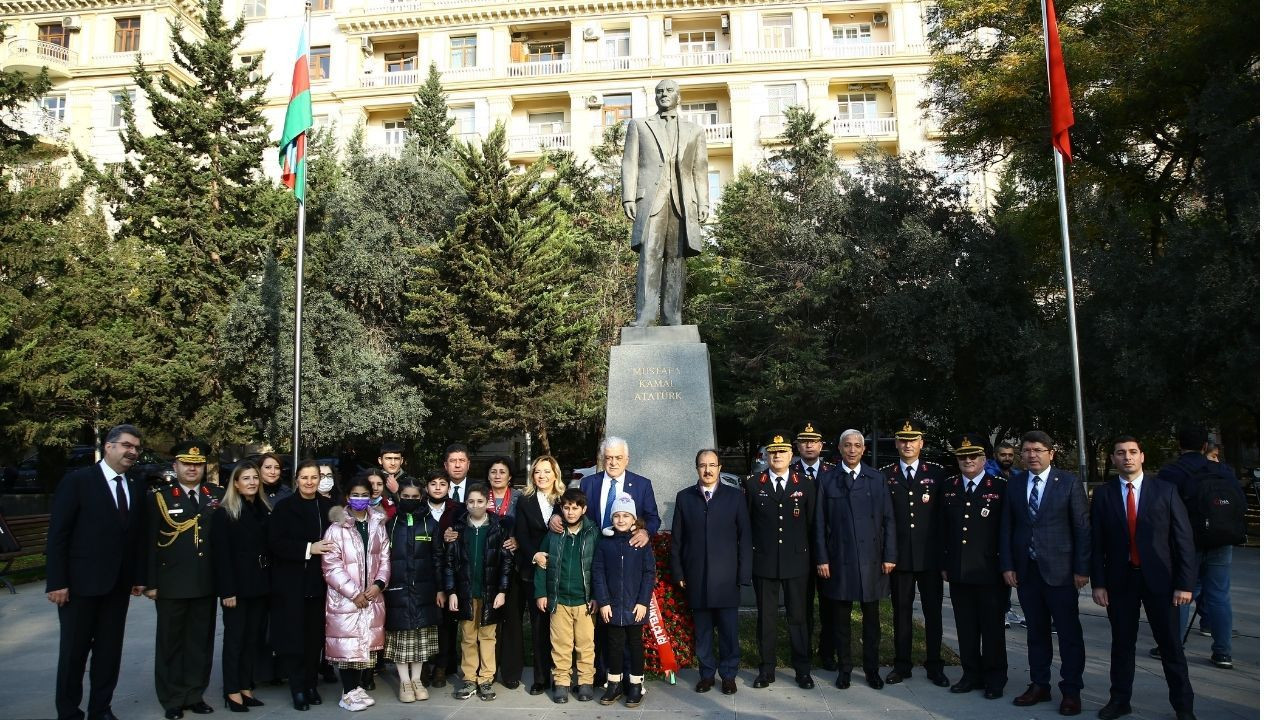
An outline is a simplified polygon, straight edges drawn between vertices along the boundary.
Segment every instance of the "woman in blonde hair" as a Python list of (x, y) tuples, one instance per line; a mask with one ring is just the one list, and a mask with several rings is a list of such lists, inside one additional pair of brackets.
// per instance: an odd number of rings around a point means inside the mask
[(259, 653), (267, 611), (270, 586), (267, 532), (270, 505), (266, 497), (257, 466), (251, 462), (242, 461), (233, 469), (220, 506), (212, 515), (211, 538), (216, 589), (223, 605), (224, 636), (222, 662), (225, 706), (233, 712), (246, 712), (247, 708), (264, 705), (252, 695), (255, 660)]
[(549, 530), (559, 532), (562, 527), (558, 504), (566, 488), (557, 461), (548, 454), (534, 460), (530, 478), (517, 505), (515, 534), (518, 545), (517, 563), (530, 616), (533, 653), (533, 674), (530, 692), (536, 695), (550, 688), (552, 665), (549, 614), (537, 608), (533, 586), (534, 574), (533, 556), (539, 549)]

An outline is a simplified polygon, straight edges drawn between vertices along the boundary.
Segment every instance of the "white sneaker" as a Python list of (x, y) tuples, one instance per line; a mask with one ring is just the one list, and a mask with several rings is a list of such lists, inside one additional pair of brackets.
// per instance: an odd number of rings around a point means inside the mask
[(357, 695), (355, 689), (342, 697), (338, 704), (340, 708), (353, 712), (364, 711), (369, 705)]
[(362, 687), (358, 686), (351, 692), (363, 702), (365, 703), (366, 707), (375, 705), (377, 701), (370, 697)]

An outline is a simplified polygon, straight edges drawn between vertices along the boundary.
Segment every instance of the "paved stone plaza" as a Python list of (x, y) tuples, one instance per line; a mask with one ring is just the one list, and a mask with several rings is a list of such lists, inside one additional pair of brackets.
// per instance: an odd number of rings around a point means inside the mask
[[(1004, 698), (988, 702), (978, 693), (955, 695), (929, 684), (921, 670), (905, 683), (874, 692), (855, 675), (852, 689), (834, 690), (834, 673), (815, 671), (816, 689), (799, 691), (789, 670), (779, 671), (777, 684), (764, 691), (749, 688), (755, 671), (744, 669), (736, 696), (693, 693), (696, 671), (684, 670), (675, 686), (651, 682), (643, 705), (637, 709), (578, 702), (555, 706), (548, 696), (531, 697), (522, 689), (511, 691), (496, 685), (497, 700), (485, 703), (476, 698), (461, 702), (451, 698), (452, 687), (433, 691), (430, 700), (409, 705), (396, 702), (390, 682), (380, 680), (373, 695), (379, 704), (363, 713), (361, 720), (396, 719), (538, 720), (646, 717), (651, 720), (672, 715), (691, 720), (745, 720), (755, 718), (786, 720), (837, 720), (880, 717), (907, 720), (932, 717), (959, 720), (1043, 720), (1057, 717), (1058, 690), (1054, 687), (1054, 703), (1026, 709), (1011, 706), (1011, 700), (1026, 684), (1024, 631), (1016, 626), (1009, 631), (1010, 681)], [(54, 717), (53, 690), (59, 628), (54, 607), (45, 600), (42, 583), (20, 585), (18, 595), (0, 594), (0, 719), (34, 720)], [(1259, 550), (1237, 548), (1233, 570), (1233, 602), (1235, 614), (1234, 671), (1218, 670), (1208, 664), (1210, 640), (1193, 633), (1186, 643), (1191, 677), (1196, 694), (1196, 715), (1202, 720), (1259, 718)], [(155, 614), (149, 600), (134, 597), (130, 611), (122, 674), (112, 709), (121, 720), (158, 720), (164, 715), (154, 696), (153, 671)], [(1093, 718), (1107, 697), (1109, 632), (1104, 612), (1090, 601), (1087, 586), (1080, 597), (1087, 655), (1082, 718)], [(1159, 662), (1145, 655), (1152, 642), (1145, 631), (1139, 641), (1132, 718), (1172, 718)], [(336, 706), (338, 686), (321, 684), (320, 691), (326, 702), (302, 717), (291, 708), (285, 687), (263, 687), (258, 695), (268, 706), (233, 717), (321, 720), (350, 716)], [(220, 704), (220, 663), (216, 660), (207, 702), (217, 708), (216, 718), (233, 718)], [(950, 607), (944, 609), (948, 645), (955, 646)], [(958, 666), (947, 669), (953, 682), (960, 678)]]

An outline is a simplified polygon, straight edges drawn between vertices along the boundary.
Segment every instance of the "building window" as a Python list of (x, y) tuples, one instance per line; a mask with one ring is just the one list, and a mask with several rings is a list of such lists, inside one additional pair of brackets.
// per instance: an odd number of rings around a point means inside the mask
[(416, 69), (416, 51), (386, 53), (384, 59), (384, 67), (386, 72), (390, 72), (411, 71)]
[(38, 24), (38, 41), (54, 45), (67, 49), (69, 37), (62, 23)]
[(116, 18), (115, 23), (114, 52), (138, 52), (140, 45), (140, 17)]
[(791, 48), (793, 44), (792, 17), (790, 14), (780, 14), (778, 15), (767, 15), (763, 17), (762, 38), (762, 46), (767, 49), (774, 49)]
[(877, 98), (875, 93), (846, 93), (837, 95), (837, 118), (844, 120), (858, 120), (878, 117), (877, 106)]
[(529, 112), (528, 119), (531, 133), (545, 135), (556, 134), (564, 132), (564, 112), (561, 111), (557, 112)]
[(455, 121), (451, 131), (453, 135), (464, 135), (476, 133), (476, 114), (474, 105), (461, 105), (449, 107), (448, 115)]
[(119, 90), (111, 92), (110, 122), (109, 129), (121, 129), (125, 127), (125, 111), (126, 103), (130, 108), (134, 107), (136, 100), (136, 90), (131, 89), (127, 90)]
[(242, 14), (245, 19), (256, 19), (265, 17), (267, 14), (266, 0), (245, 0), (242, 10)]
[(708, 172), (708, 194), (711, 208), (715, 208), (718, 204), (721, 198), (722, 189), (720, 172), (717, 170), (712, 170)]
[(544, 42), (528, 43), (529, 62), (550, 61), (554, 61), (563, 59), (565, 52), (565, 41), (542, 41)]
[(630, 37), (628, 31), (609, 31), (604, 34), (602, 41), (602, 56), (606, 58), (625, 58), (630, 56)]
[(619, 122), (623, 122), (632, 118), (632, 95), (628, 93), (604, 95), (602, 109), (602, 119), (604, 128), (611, 127)]
[[(263, 77), (260, 59), (263, 55), (260, 53), (251, 53), (249, 54), (241, 54), (237, 56), (237, 61), (240, 68), (249, 72), (250, 79), (255, 81), (259, 80)], [(257, 68), (252, 69), (255, 61), (259, 61)]]
[(404, 146), (406, 139), (406, 121), (402, 119), (401, 120), (387, 121), (383, 123), (385, 142), (386, 146)]
[(796, 84), (766, 85), (767, 107), (766, 115), (782, 115), (786, 108), (797, 104), (796, 99)]
[(711, 52), (716, 50), (716, 31), (711, 31), (679, 32), (678, 39), (680, 52), (683, 54)]
[(309, 60), (310, 80), (324, 80), (330, 78), (331, 61), (330, 46), (315, 46), (310, 48)]
[(860, 24), (832, 25), (832, 32), (833, 44), (838, 45), (847, 45), (871, 42), (871, 23), (862, 23)]
[(48, 95), (40, 98), (40, 106), (52, 118), (64, 123), (66, 115), (66, 105), (67, 99), (65, 95)]
[(685, 119), (698, 124), (704, 127), (719, 124), (718, 109), (718, 103), (714, 101), (692, 103), (684, 103), (680, 105), (679, 114)]
[(450, 37), (450, 67), (455, 69), (476, 67), (478, 58), (477, 45), (477, 36), (473, 35)]
[(333, 8), (333, 0), (316, 0), (312, 11), (331, 11)]

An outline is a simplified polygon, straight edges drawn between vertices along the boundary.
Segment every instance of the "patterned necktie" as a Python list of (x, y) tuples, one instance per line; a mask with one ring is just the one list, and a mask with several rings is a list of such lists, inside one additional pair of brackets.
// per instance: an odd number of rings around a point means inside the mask
[(1135, 493), (1135, 487), (1132, 482), (1128, 482), (1127, 485), (1128, 492), (1127, 497), (1127, 517), (1130, 546), (1130, 563), (1135, 567), (1140, 566), (1140, 559), (1136, 541), (1137, 505)]
[(806, 466), (806, 472), (810, 480), (814, 480), (816, 476), (815, 468)]
[[(1034, 522), (1037, 516), (1039, 507), (1040, 495), (1038, 487), (1040, 482), (1040, 477), (1034, 474), (1032, 487), (1028, 502), (1028, 510), (1031, 520)], [(1033, 530), (1028, 549), (1029, 557), (1033, 560), (1037, 559), (1037, 555), (1035, 545), (1035, 535)]]
[(461, 494), (461, 486), (454, 486), (452, 493), (452, 499), (456, 502), (462, 503)]
[(705, 501), (709, 503), (710, 500), (712, 496), (712, 492), (709, 490), (704, 490)]
[(607, 527), (611, 522), (611, 515), (612, 507), (616, 499), (617, 493), (617, 489), (618, 479), (611, 479), (610, 486), (606, 501), (604, 515), (601, 522), (606, 523), (601, 527)]
[(115, 495), (118, 510), (122, 523), (127, 525), (129, 517), (129, 510), (127, 496), (124, 487), (124, 477), (117, 475), (114, 479), (116, 484)]

